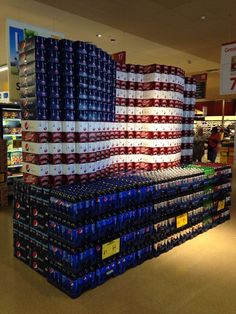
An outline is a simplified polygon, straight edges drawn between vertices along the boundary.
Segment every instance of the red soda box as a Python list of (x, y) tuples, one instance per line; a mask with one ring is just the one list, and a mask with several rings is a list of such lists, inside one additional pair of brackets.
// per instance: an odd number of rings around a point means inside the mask
[(49, 141), (49, 133), (47, 132), (38, 132), (26, 131), (22, 131), (22, 137), (23, 141), (29, 142), (44, 143), (48, 143)]
[(64, 121), (62, 122), (63, 140), (64, 142), (71, 143), (75, 142), (76, 136), (76, 122), (74, 121)]
[(43, 165), (48, 164), (50, 159), (49, 158), (49, 154), (45, 154), (39, 155), (41, 154), (34, 154), (23, 152), (23, 161), (27, 163), (30, 163), (39, 165)]
[(72, 164), (76, 163), (76, 143), (63, 143), (62, 146), (63, 159), (63, 163), (68, 164)]
[(62, 121), (49, 121), (49, 127), (50, 141), (53, 143), (61, 143), (63, 139)]
[(22, 151), (27, 153), (38, 154), (42, 155), (45, 154), (49, 154), (49, 144), (47, 143), (40, 143), (24, 142), (23, 140), (22, 145)]
[(48, 123), (50, 121), (46, 121), (30, 120), (22, 120), (21, 123), (22, 131), (30, 132), (34, 132), (47, 133), (49, 132), (49, 128)]
[(40, 177), (41, 176), (48, 176), (49, 174), (49, 165), (37, 165), (23, 162), (23, 166), (22, 169), (24, 173), (32, 174), (32, 175)]
[(55, 165), (62, 164), (63, 160), (63, 147), (62, 143), (51, 143), (49, 144), (50, 158), (50, 163)]
[(23, 173), (23, 178), (25, 183), (29, 184), (38, 185), (43, 187), (47, 187), (50, 186), (50, 177), (48, 176), (43, 176), (41, 177), (26, 173)]

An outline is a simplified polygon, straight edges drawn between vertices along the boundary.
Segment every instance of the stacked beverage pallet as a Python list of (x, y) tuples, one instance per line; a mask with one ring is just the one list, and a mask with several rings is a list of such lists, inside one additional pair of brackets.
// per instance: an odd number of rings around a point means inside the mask
[(77, 297), (83, 292), (89, 289), (102, 284), (108, 279), (123, 273), (130, 268), (139, 265), (148, 259), (159, 255), (228, 219), (229, 215), (231, 181), (231, 168), (227, 166), (212, 165), (208, 168), (204, 165), (190, 165), (192, 166), (121, 175), (87, 184), (64, 186), (50, 191), (50, 205), (48, 209), (48, 281), (72, 297)]
[(47, 278), (48, 268), (48, 212), (50, 191), (47, 189), (32, 185), (28, 185), (21, 181), (16, 181), (15, 186), (13, 220), (14, 255), (32, 268)]

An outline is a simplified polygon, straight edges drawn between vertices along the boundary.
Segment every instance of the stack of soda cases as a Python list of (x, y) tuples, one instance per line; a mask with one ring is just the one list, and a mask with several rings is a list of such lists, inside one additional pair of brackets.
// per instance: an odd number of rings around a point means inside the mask
[(13, 220), (14, 256), (21, 260), (43, 276), (47, 278), (48, 270), (48, 211), (50, 190), (43, 188), (34, 186), (30, 186), (21, 181), (16, 181), (15, 186)]
[(183, 111), (182, 130), (182, 134), (181, 157), (181, 161), (183, 164), (187, 164), (192, 162), (193, 148), (194, 130), (193, 132), (194, 126), (194, 121), (195, 111), (194, 111), (196, 99), (196, 83), (195, 79), (187, 77), (185, 78), (184, 99)]
[[(154, 255), (158, 256), (163, 253), (168, 251), (174, 247), (213, 227), (214, 227), (230, 218), (230, 213), (229, 208), (231, 204), (230, 196), (231, 188), (231, 178), (232, 174), (230, 166), (227, 166), (218, 164), (210, 165), (203, 164), (201, 165), (191, 165), (186, 169), (189, 169), (193, 167), (201, 170), (204, 175), (202, 176), (203, 180), (200, 184), (193, 183), (192, 187), (187, 185), (181, 187), (185, 190), (189, 191), (182, 197), (173, 197), (169, 198), (164, 191), (163, 196), (158, 203), (157, 206), (158, 211), (163, 211), (168, 214), (163, 214), (154, 225), (154, 229), (156, 233), (154, 247)], [(171, 217), (171, 211), (175, 212), (176, 216), (176, 204), (181, 204), (182, 212), (177, 215), (174, 220)], [(195, 185), (196, 191), (192, 194), (190, 192)], [(169, 191), (171, 191), (171, 186), (173, 182), (169, 181)]]
[(49, 266), (48, 280), (72, 297), (76, 297), (86, 290), (94, 287), (103, 283), (108, 279), (122, 273), (128, 269), (137, 265), (149, 258), (159, 255), (228, 219), (229, 219), (231, 167), (216, 165), (210, 167), (203, 165), (196, 165), (186, 168), (177, 168), (131, 174), (107, 179), (86, 185), (65, 186), (52, 191), (49, 218)]
[(91, 174), (91, 178), (100, 177), (99, 169), (103, 169), (102, 176), (109, 174), (103, 171), (109, 167), (109, 131), (108, 125), (114, 120), (115, 108), (115, 64), (109, 55), (94, 45), (83, 42), (74, 42), (67, 40), (48, 39), (38, 36), (22, 42), (19, 47), (20, 57), (20, 73), (21, 99), (23, 115), (22, 127), (23, 131), (23, 169), (25, 182), (47, 186), (57, 186), (74, 183), (79, 179), (89, 179), (89, 174), (97, 171), (98, 175)]
[(180, 163), (181, 155), (181, 135), (183, 110), (184, 90), (184, 70), (175, 67), (155, 64), (146, 66), (129, 64), (117, 64), (117, 76), (116, 121), (120, 123), (126, 123), (126, 170), (153, 170), (165, 167), (175, 166)]
[(92, 44), (81, 42), (74, 42), (73, 46), (75, 57), (75, 72), (77, 99), (77, 108), (78, 112), (76, 130), (78, 137), (77, 148), (78, 178), (80, 182), (88, 182), (109, 175), (110, 157), (110, 137), (112, 130), (112, 126), (114, 129), (115, 113), (115, 87), (116, 65), (109, 54)]

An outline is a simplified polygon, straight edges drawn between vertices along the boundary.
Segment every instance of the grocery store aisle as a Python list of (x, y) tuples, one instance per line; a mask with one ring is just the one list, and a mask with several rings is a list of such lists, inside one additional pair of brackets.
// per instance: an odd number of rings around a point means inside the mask
[(13, 257), (12, 236), (12, 208), (0, 209), (0, 314), (7, 314), (49, 314), (78, 314), (101, 314), (105, 313), (120, 314), (142, 313), (177, 314), (196, 314), (214, 314), (236, 314), (236, 300), (235, 296), (236, 286), (236, 274), (235, 270), (236, 250), (236, 216), (234, 209), (236, 210), (236, 179), (234, 179), (233, 195), (234, 199), (231, 220), (211, 230), (159, 257), (151, 260), (107, 282), (103, 285), (87, 292), (74, 301), (52, 286), (42, 277)]

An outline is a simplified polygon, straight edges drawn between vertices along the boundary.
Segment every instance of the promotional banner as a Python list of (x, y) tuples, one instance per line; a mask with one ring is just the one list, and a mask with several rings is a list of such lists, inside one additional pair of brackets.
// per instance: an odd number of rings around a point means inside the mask
[(124, 64), (126, 63), (126, 52), (124, 51), (119, 52), (114, 54), (112, 54), (113, 61), (114, 60), (119, 63)]
[(221, 50), (221, 61), (220, 80), (220, 94), (223, 95), (229, 95), (236, 94), (236, 42), (232, 42), (232, 43), (223, 44)]
[(10, 101), (19, 101), (19, 81), (18, 77), (19, 73), (19, 63), (18, 44), (23, 40), (31, 37), (37, 35), (47, 37), (59, 38), (63, 38), (64, 34), (52, 31), (35, 26), (8, 19), (7, 22), (7, 36), (8, 58), (8, 73), (9, 93), (9, 97)]

